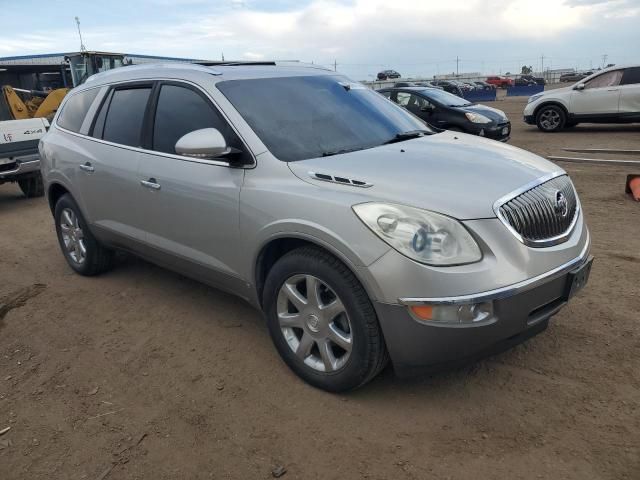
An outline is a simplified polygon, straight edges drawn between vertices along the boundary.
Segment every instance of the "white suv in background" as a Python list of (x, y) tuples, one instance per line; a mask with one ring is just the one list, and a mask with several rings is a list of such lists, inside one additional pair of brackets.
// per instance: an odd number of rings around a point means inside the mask
[(628, 67), (612, 67), (590, 75), (572, 86), (543, 92), (530, 97), (524, 111), (524, 122), (536, 126), (544, 132), (555, 132), (568, 127), (572, 127), (582, 122), (595, 123), (625, 123), (640, 122), (640, 66), (630, 66)]

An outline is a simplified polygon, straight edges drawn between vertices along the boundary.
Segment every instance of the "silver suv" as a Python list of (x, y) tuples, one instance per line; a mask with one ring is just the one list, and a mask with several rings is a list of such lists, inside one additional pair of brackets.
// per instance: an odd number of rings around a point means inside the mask
[(460, 133), (435, 132), (411, 114), (375, 92), (339, 74), (314, 67), (273, 65), (208, 67), (172, 64), (128, 67), (95, 75), (67, 96), (40, 148), (45, 186), (61, 249), (72, 269), (83, 275), (96, 275), (112, 267), (114, 250), (125, 250), (242, 297), (263, 312), (275, 346), (288, 366), (311, 385), (331, 391), (351, 390), (371, 380), (390, 360), (399, 375), (436, 369), (517, 343), (546, 328), (549, 319), (586, 283), (591, 263), (589, 235), (574, 187), (564, 170), (526, 151)]

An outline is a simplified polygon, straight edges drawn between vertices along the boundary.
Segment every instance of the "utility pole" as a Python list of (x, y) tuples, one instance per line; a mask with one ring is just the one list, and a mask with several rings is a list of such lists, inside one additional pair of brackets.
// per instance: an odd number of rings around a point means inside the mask
[(459, 58), (457, 55), (456, 60), (456, 76), (459, 76)]
[(337, 71), (337, 59), (334, 59), (334, 71)]
[(544, 54), (542, 54), (541, 57), (541, 72), (544, 78)]
[(224, 54), (225, 53), (221, 52), (221, 61), (223, 62), (225, 61)]
[(86, 48), (83, 42), (83, 41), (80, 28), (80, 21), (78, 16), (75, 16), (75, 20), (77, 25), (78, 32), (80, 40), (80, 51), (82, 52), (86, 51)]
[(607, 54), (603, 54), (602, 57), (603, 61), (602, 62), (602, 68), (604, 68), (607, 64), (607, 62), (606, 64), (608, 56)]

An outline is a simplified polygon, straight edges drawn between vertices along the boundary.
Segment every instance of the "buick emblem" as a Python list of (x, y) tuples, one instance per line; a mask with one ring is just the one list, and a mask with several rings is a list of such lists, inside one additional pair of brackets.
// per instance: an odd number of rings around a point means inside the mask
[(568, 203), (566, 198), (564, 194), (560, 191), (556, 191), (555, 198), (555, 204), (554, 209), (556, 214), (562, 217), (566, 217), (568, 213)]

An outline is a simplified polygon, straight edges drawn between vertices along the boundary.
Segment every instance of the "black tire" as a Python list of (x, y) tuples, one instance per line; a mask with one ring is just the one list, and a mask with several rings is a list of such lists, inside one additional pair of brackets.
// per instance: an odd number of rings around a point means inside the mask
[(42, 177), (40, 173), (38, 174), (27, 178), (19, 179), (18, 184), (23, 193), (27, 198), (31, 198), (40, 197), (44, 195), (44, 187)]
[[(384, 368), (388, 361), (388, 356), (381, 329), (373, 306), (365, 290), (350, 270), (337, 258), (325, 251), (313, 246), (299, 248), (288, 253), (278, 260), (268, 273), (263, 294), (263, 304), (271, 337), (278, 351), (285, 362), (298, 376), (311, 385), (330, 392), (341, 392), (351, 390), (363, 385), (371, 380)], [(347, 313), (351, 329), (352, 349), (346, 362), (341, 368), (331, 372), (323, 372), (313, 369), (297, 356), (287, 342), (281, 329), (277, 312), (277, 301), (280, 290), (287, 279), (299, 274), (311, 275), (328, 284), (342, 302)]]
[[(79, 208), (73, 198), (68, 194), (64, 194), (56, 203), (54, 212), (55, 226), (60, 247), (67, 262), (72, 269), (79, 274), (86, 276), (93, 276), (107, 271), (112, 268), (114, 261), (114, 252), (102, 246), (90, 231), (85, 221)], [(85, 259), (80, 263), (72, 258), (71, 254), (65, 246), (62, 232), (61, 221), (63, 213), (66, 209), (71, 210), (77, 219), (78, 225), (82, 231), (84, 244), (86, 251)]]
[(540, 108), (536, 114), (536, 126), (542, 131), (546, 133), (553, 133), (562, 130), (565, 126), (567, 121), (565, 111), (560, 107), (556, 105), (545, 105)]

